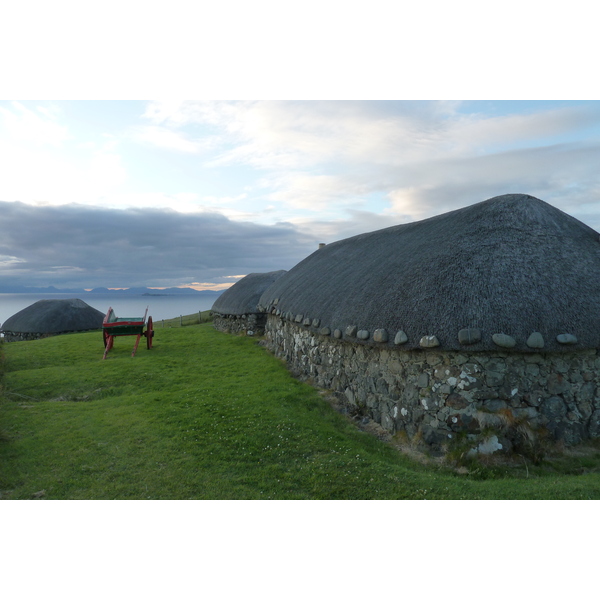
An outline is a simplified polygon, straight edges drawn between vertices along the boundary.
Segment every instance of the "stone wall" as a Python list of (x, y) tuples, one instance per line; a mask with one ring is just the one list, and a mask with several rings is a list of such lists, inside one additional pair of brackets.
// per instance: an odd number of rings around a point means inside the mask
[(52, 336), (58, 334), (46, 333), (31, 333), (9, 332), (3, 332), (4, 336), (4, 340), (7, 342), (22, 341), (26, 341), (40, 339)]
[(217, 313), (213, 313), (213, 325), (217, 330), (233, 334), (256, 335), (263, 336), (267, 317), (263, 314), (233, 315), (221, 315)]
[(3, 332), (5, 342), (23, 341), (27, 341), (41, 339), (49, 337), (71, 333), (82, 333), (92, 331), (99, 331), (95, 329), (90, 330), (69, 331), (61, 332), (44, 333), (14, 332), (9, 332), (7, 331)]
[[(321, 335), (292, 322), (270, 314), (266, 326), (264, 344), (276, 355), (286, 360), (294, 374), (335, 392), (356, 412), (374, 420), (393, 433), (405, 431), (409, 439), (421, 439), (432, 447), (444, 447), (461, 433), (468, 439), (481, 439), (481, 434), (496, 427), (505, 431), (507, 424), (517, 425), (524, 423), (532, 430), (572, 445), (589, 438), (600, 437), (600, 355), (594, 350), (565, 353), (518, 353), (499, 351), (472, 353), (429, 350), (400, 351)], [(506, 439), (496, 437), (496, 449), (510, 450), (513, 443), (507, 433)]]

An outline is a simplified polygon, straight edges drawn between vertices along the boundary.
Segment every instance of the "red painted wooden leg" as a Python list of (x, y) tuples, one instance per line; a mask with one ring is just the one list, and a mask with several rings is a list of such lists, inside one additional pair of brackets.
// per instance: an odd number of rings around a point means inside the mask
[(140, 342), (141, 334), (138, 334), (136, 338), (136, 340), (134, 348), (132, 353), (132, 357), (134, 357), (136, 353), (139, 343)]
[(107, 337), (105, 349), (103, 357), (103, 360), (106, 359), (107, 354), (113, 346), (114, 340), (114, 336), (108, 335)]

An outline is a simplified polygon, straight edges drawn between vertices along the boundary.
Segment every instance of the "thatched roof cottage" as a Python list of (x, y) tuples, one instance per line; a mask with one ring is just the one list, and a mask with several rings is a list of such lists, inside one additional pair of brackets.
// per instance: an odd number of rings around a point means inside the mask
[(287, 271), (283, 270), (265, 273), (251, 273), (241, 279), (220, 295), (212, 306), (213, 324), (218, 330), (234, 333), (244, 333), (248, 335), (263, 335), (266, 316), (265, 312), (258, 309), (258, 302), (263, 292)]
[(36, 339), (65, 333), (100, 329), (105, 315), (80, 299), (46, 299), (38, 301), (7, 319), (1, 327), (6, 341), (18, 341)]
[[(534, 429), (550, 431), (554, 437), (571, 444), (600, 434), (600, 238), (596, 231), (543, 201), (524, 194), (509, 194), (418, 222), (399, 225), (345, 239), (322, 247), (267, 287), (258, 304), (269, 315), (265, 331), (266, 343), (277, 355), (285, 357), (296, 372), (343, 395), (355, 410), (377, 421), (391, 431), (420, 436), (432, 445), (443, 445), (462, 431), (474, 437), (493, 422), (500, 428), (494, 444), (505, 449), (515, 442), (500, 425), (525, 421)], [(489, 414), (503, 415), (496, 421)]]

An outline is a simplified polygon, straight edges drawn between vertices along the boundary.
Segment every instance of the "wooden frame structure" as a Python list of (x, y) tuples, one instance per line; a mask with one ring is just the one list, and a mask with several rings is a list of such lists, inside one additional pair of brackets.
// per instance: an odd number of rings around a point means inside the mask
[[(143, 318), (117, 318), (112, 307), (110, 307), (103, 321), (102, 327), (103, 333), (103, 338), (105, 349), (103, 359), (104, 360), (114, 344), (114, 338), (122, 336), (137, 336), (132, 354), (132, 357), (134, 357), (138, 347), (141, 337), (145, 335), (147, 343), (147, 348), (151, 350), (154, 333), (152, 317), (148, 317), (148, 321), (146, 322), (148, 307), (147, 307)], [(147, 331), (143, 331), (145, 323)]]

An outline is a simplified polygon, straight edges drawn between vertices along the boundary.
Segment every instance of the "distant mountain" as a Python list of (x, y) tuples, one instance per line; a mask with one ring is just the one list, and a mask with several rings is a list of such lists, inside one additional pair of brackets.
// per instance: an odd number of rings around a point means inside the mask
[(106, 288), (95, 288), (88, 292), (97, 294), (102, 293), (118, 294), (159, 296), (168, 295), (177, 295), (181, 294), (188, 295), (203, 295), (216, 296), (220, 295), (222, 291), (203, 290), (201, 291), (190, 288), (180, 288), (174, 287), (162, 289), (156, 289), (144, 287), (135, 287), (131, 288), (117, 290), (113, 290)]
[(94, 288), (89, 292), (82, 288), (57, 288), (53, 286), (43, 287), (32, 287), (16, 285), (0, 285), (0, 293), (17, 293), (40, 294), (49, 294), (53, 293), (85, 295), (90, 293), (97, 294), (118, 294), (160, 296), (167, 295), (185, 295), (218, 296), (223, 292), (221, 291), (203, 290), (201, 291), (190, 288), (180, 288), (174, 287), (163, 289), (153, 289), (145, 287), (137, 287), (119, 290), (112, 290), (105, 287)]
[(19, 285), (0, 285), (0, 293), (27, 293), (32, 294), (41, 293), (45, 294), (52, 293), (56, 293), (67, 294), (65, 293), (82, 294), (87, 292), (84, 289), (80, 288), (63, 288), (59, 289), (54, 286), (42, 287), (31, 287)]

